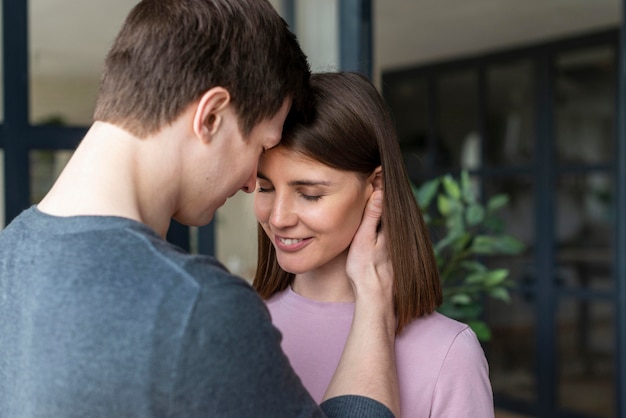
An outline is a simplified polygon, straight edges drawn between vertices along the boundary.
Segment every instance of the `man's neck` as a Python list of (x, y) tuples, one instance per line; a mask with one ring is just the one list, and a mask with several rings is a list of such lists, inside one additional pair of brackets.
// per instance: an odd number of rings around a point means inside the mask
[[(159, 162), (151, 162), (152, 155), (157, 159), (159, 154), (150, 149), (155, 146), (149, 142), (152, 138), (140, 139), (111, 124), (96, 122), (90, 129), (59, 177), (49, 192), (38, 205), (38, 209), (45, 213), (58, 216), (98, 215), (103, 216), (118, 216), (136, 220), (149, 226), (162, 236), (166, 234), (172, 213), (172, 198), (168, 197), (167, 178), (169, 174), (163, 166), (158, 172), (144, 173), (146, 166), (157, 165)], [(159, 179), (154, 176), (160, 176), (164, 184), (161, 188)], [(150, 180), (149, 187), (146, 179)]]

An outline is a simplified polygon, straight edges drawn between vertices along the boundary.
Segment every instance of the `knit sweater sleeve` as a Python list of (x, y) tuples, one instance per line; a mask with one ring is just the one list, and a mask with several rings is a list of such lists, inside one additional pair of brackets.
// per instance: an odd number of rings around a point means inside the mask
[(393, 413), (386, 407), (382, 404), (367, 397), (351, 395), (332, 398), (324, 402), (320, 405), (326, 416), (335, 418), (344, 417), (367, 417), (390, 418), (394, 417)]
[(378, 417), (392, 416), (387, 407), (371, 399), (355, 396), (347, 396), (331, 399), (319, 407), (310, 396), (291, 367), (280, 347), (281, 335), (272, 325), (269, 314), (263, 302), (247, 284), (241, 281), (232, 280), (218, 288), (206, 288), (199, 295), (185, 330), (180, 352), (171, 411), (171, 416), (254, 417), (341, 417), (345, 416)]

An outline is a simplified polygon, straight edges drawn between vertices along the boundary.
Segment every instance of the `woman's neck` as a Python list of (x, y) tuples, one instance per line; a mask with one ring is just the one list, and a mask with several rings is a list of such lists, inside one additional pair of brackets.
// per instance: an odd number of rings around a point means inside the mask
[(292, 287), (293, 291), (298, 294), (309, 299), (321, 302), (354, 302), (355, 298), (353, 289), (345, 269), (346, 257), (338, 257), (338, 258), (314, 270), (300, 274), (296, 274)]

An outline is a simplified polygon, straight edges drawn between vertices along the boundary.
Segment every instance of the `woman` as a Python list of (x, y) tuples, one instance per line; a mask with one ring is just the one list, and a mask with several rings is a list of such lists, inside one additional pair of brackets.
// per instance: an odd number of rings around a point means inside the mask
[(254, 206), (259, 225), (259, 254), (254, 286), (266, 301), (275, 325), (283, 334), (283, 348), (304, 384), (317, 401), (321, 400), (338, 363), (348, 336), (354, 310), (354, 294), (346, 272), (346, 259), (351, 240), (360, 222), (367, 199), (375, 190), (384, 189), (382, 225), (395, 277), (395, 301), (397, 320), (396, 357), (400, 388), (402, 417), (489, 417), (494, 415), (492, 395), (484, 354), (471, 328), (435, 312), (442, 301), (440, 281), (428, 231), (412, 193), (391, 119), (382, 97), (365, 77), (351, 73), (314, 74), (311, 81), (315, 96), (316, 115), (312, 121), (287, 126), (280, 145), (264, 153), (260, 158)]

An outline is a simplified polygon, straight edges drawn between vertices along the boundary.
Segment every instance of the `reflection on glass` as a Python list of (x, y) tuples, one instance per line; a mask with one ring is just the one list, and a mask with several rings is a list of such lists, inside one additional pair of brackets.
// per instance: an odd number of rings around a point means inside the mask
[(612, 222), (612, 197), (613, 185), (609, 175), (594, 173), (583, 175), (564, 175), (560, 177), (556, 197), (557, 267), (556, 283), (561, 286), (610, 291), (613, 285), (611, 274), (611, 263), (614, 255), (612, 251), (611, 237), (613, 229)]
[(501, 65), (495, 65), (487, 71), (487, 129), (488, 133), (485, 145), (485, 157), (490, 165), (502, 165), (530, 163), (533, 157), (534, 120), (533, 83), (533, 67), (530, 61), (525, 60)]
[(475, 71), (471, 70), (443, 75), (438, 80), (437, 98), (439, 107), (437, 125), (439, 139), (437, 143), (436, 155), (438, 167), (446, 169), (475, 168), (481, 165), (481, 140), (478, 128), (478, 105), (477, 76)]
[(527, 294), (522, 292), (512, 292), (512, 298), (509, 304), (500, 301), (486, 300), (485, 319), (492, 332), (492, 339), (484, 345), (485, 351), (490, 367), (490, 376), (494, 392), (502, 396), (513, 399), (530, 402), (534, 402), (536, 397), (535, 354), (535, 332), (534, 299)]
[(485, 299), (485, 320), (491, 329), (493, 337), (485, 346), (489, 363), (494, 392), (506, 397), (518, 400), (531, 402), (535, 401), (536, 393), (535, 354), (535, 299), (530, 290), (536, 281), (532, 263), (532, 248), (534, 241), (534, 193), (533, 182), (529, 177), (515, 176), (516, 177), (489, 178), (485, 184), (486, 198), (505, 193), (509, 198), (509, 204), (496, 213), (502, 221), (499, 226), (503, 232), (523, 242), (527, 249), (522, 254), (511, 256), (491, 256), (484, 260), (489, 269), (507, 269), (512, 283), (511, 299), (509, 303), (489, 298)]
[(530, 177), (524, 176), (507, 176), (505, 177), (494, 177), (486, 180), (486, 199), (499, 194), (504, 194), (508, 196), (508, 204), (497, 212), (502, 221), (502, 227), (504, 232), (514, 237), (524, 243), (530, 251), (535, 242), (535, 207), (534, 186), (533, 181)]
[(557, 157), (561, 162), (582, 163), (602, 163), (611, 162), (613, 158), (615, 135), (614, 129), (615, 121), (614, 111), (616, 96), (615, 52), (611, 46), (604, 46), (560, 54), (556, 61), (556, 96), (555, 111), (556, 149)]
[(414, 179), (419, 177), (419, 172), (426, 168), (424, 160), (428, 152), (428, 87), (426, 78), (404, 77), (386, 81), (386, 100), (390, 108), (396, 127), (401, 148), (410, 177)]
[(29, 15), (30, 113), (30, 123), (40, 124), (53, 120), (72, 126), (85, 126), (91, 123), (95, 96), (104, 58), (113, 39), (125, 16), (139, 0), (124, 2), (104, 2), (97, 0), (85, 0), (78, 3), (55, 0), (29, 0)]
[(38, 150), (36, 151), (30, 151), (29, 156), (30, 162), (31, 194), (30, 199), (32, 204), (38, 203), (46, 194), (64, 167), (74, 151), (60, 151)]
[(611, 303), (573, 299), (561, 300), (557, 315), (558, 349), (557, 357), (559, 362), (558, 390), (560, 407), (564, 410), (587, 414), (597, 417), (613, 417), (615, 400), (614, 387), (614, 311)]

